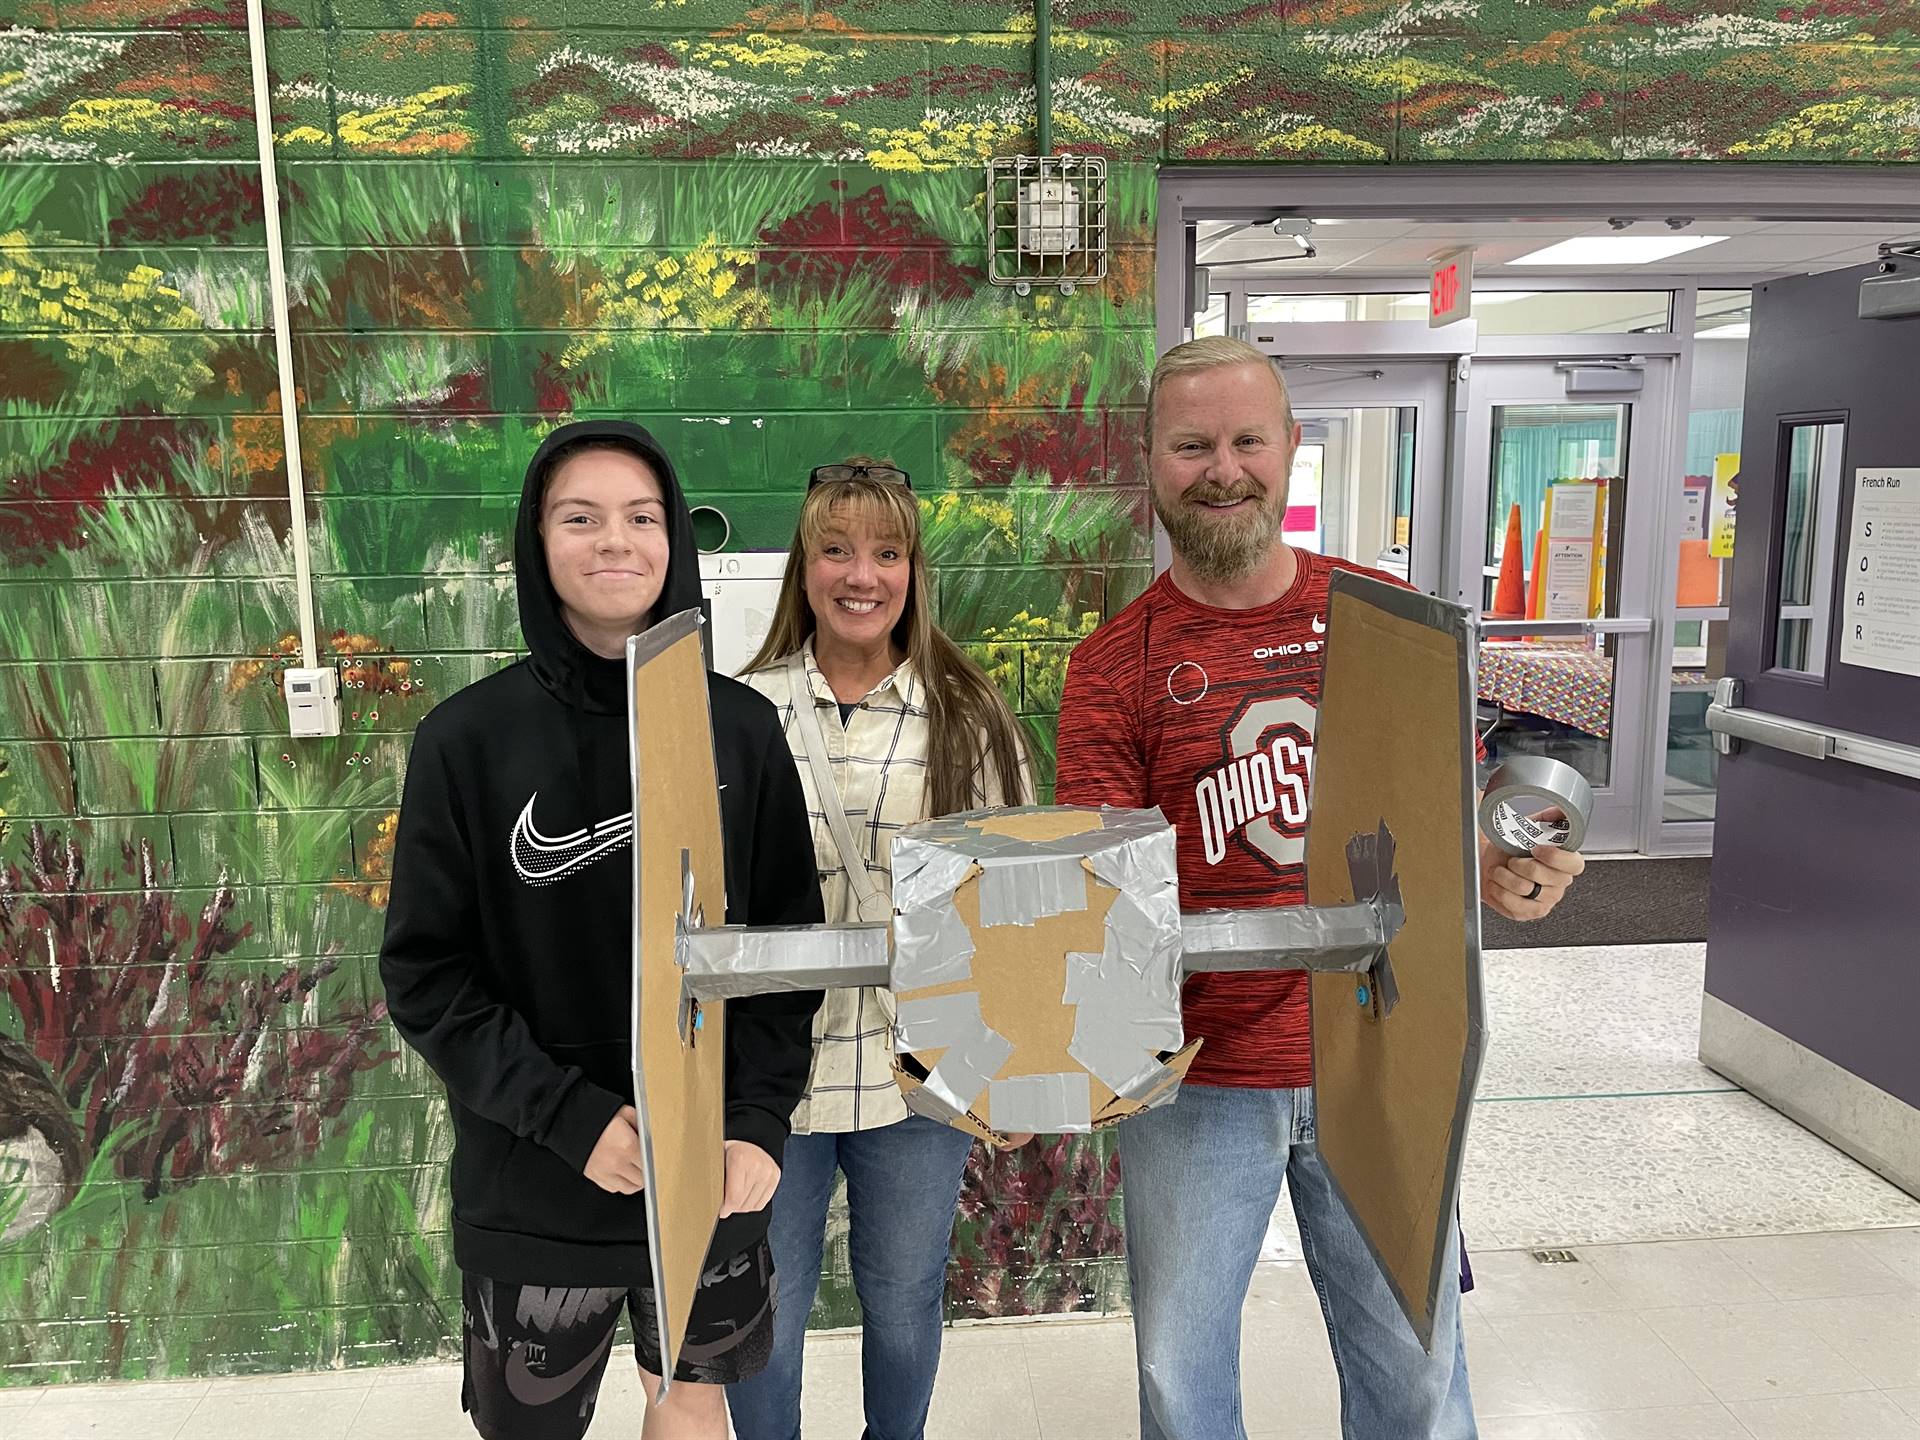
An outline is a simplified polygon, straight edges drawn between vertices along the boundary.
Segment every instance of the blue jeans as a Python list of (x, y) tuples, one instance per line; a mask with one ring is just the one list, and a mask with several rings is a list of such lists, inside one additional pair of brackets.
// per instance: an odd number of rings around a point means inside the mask
[[(1315, 1146), (1311, 1090), (1187, 1086), (1172, 1104), (1144, 1112), (1119, 1126), (1123, 1199), (1138, 1354), (1142, 1440), (1245, 1440), (1239, 1366), (1242, 1310), (1267, 1226), (1285, 1179), (1299, 1225), (1304, 1255), (1323, 1312), (1340, 1385), (1343, 1440), (1473, 1440), (1476, 1434), (1460, 1327), (1458, 1273), (1450, 1266), (1435, 1322), (1433, 1355), (1423, 1351), (1335, 1192)], [(1289, 1357), (1282, 1353), (1265, 1366), (1267, 1383), (1285, 1382)]]
[(805, 1327), (819, 1286), (827, 1212), (836, 1168), (846, 1173), (852, 1277), (862, 1313), (862, 1373), (866, 1436), (871, 1440), (922, 1440), (941, 1349), (945, 1276), (959, 1194), (972, 1139), (964, 1133), (917, 1115), (884, 1127), (856, 1132), (795, 1135), (788, 1140), (781, 1179), (773, 1201), (769, 1235), (780, 1293), (771, 1359), (759, 1376), (728, 1386), (728, 1405), (739, 1440), (799, 1440)]

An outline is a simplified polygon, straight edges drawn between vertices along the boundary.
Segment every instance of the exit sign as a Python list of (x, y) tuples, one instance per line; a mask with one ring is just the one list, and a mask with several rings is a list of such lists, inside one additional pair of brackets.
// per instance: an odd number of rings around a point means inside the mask
[(1429, 327), (1440, 327), (1471, 316), (1473, 249), (1465, 248), (1436, 257), (1430, 270)]

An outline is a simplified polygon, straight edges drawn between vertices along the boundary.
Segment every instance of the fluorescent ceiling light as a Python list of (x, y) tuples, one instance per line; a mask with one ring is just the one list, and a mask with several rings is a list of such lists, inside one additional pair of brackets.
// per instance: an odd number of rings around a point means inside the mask
[[(1475, 290), (1472, 295), (1473, 308), (1533, 298), (1542, 293), (1521, 290), (1503, 291), (1489, 291)], [(1407, 295), (1395, 299), (1392, 303), (1396, 306), (1426, 306), (1431, 298), (1426, 295)]]
[(1696, 332), (1696, 339), (1745, 339), (1750, 337), (1750, 321), (1743, 321), (1727, 324)]
[(1570, 238), (1506, 262), (1511, 265), (1593, 266), (1647, 264), (1723, 241), (1730, 237), (1719, 235), (1670, 235), (1602, 235)]

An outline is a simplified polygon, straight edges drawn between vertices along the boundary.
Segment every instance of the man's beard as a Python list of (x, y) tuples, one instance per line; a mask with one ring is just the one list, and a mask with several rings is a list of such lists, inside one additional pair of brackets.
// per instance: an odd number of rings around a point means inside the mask
[[(1286, 495), (1263, 496), (1259, 487), (1249, 481), (1225, 488), (1202, 480), (1171, 501), (1163, 496), (1158, 484), (1149, 485), (1153, 510), (1167, 530), (1174, 551), (1197, 578), (1212, 583), (1228, 583), (1248, 576), (1268, 559), (1283, 527)], [(1232, 501), (1243, 497), (1254, 501), (1249, 509), (1227, 513), (1210, 512), (1202, 502)]]

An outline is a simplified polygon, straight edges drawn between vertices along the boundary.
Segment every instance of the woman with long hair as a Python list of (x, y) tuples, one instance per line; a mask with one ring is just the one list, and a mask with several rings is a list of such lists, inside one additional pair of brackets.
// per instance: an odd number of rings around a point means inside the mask
[[(813, 471), (768, 639), (741, 677), (776, 703), (805, 790), (828, 922), (889, 920), (891, 838), (907, 824), (964, 810), (1030, 802), (1032, 786), (1019, 723), (993, 683), (933, 621), (919, 509), (904, 470), (854, 461)], [(800, 1435), (803, 1338), (819, 1282), (828, 1205), (836, 1169), (847, 1176), (852, 1278), (863, 1316), (863, 1387), (867, 1434), (874, 1440), (922, 1440), (939, 1358), (945, 1270), (970, 1137), (907, 1110), (891, 1072), (893, 1001), (884, 989), (830, 990), (816, 1021), (809, 1089), (796, 1112), (769, 1229), (780, 1293), (772, 1358), (765, 1372), (728, 1390), (739, 1440), (795, 1440)]]

